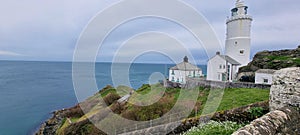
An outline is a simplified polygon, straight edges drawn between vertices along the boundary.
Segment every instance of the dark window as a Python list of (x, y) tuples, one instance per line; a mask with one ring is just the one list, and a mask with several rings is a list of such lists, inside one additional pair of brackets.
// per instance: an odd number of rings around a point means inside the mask
[(244, 55), (243, 54), (246, 52), (244, 50), (240, 50), (240, 54)]
[(264, 79), (264, 83), (268, 83), (268, 79)]
[(243, 10), (245, 10), (245, 14), (247, 14), (248, 10), (248, 7), (244, 7), (246, 8)]
[(232, 16), (238, 15), (237, 14), (238, 8), (235, 8), (231, 10), (232, 12)]

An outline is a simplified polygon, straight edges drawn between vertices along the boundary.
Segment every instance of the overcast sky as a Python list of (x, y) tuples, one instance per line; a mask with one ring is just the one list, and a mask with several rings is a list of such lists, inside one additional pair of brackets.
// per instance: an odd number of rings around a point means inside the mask
[[(83, 30), (98, 13), (118, 1), (116, 0), (50, 0), (52, 1), (30, 0), (23, 1), (15, 0), (2, 0), (0, 7), (0, 60), (27, 60), (50, 61), (72, 61), (73, 57), (73, 53), (77, 42)], [(300, 44), (299, 40), (300, 36), (300, 0), (290, 0), (286, 1), (282, 0), (245, 0), (245, 4), (249, 6), (249, 13), (254, 19), (252, 26), (252, 57), (257, 51), (268, 50), (273, 50), (295, 48)], [(197, 45), (193, 38), (182, 28), (178, 25), (167, 20), (150, 17), (136, 19), (119, 26), (109, 34), (99, 51), (97, 61), (111, 61), (117, 50), (125, 40), (129, 40), (132, 36), (149, 31), (157, 31), (169, 34), (183, 42), (196, 60), (198, 64), (205, 64), (208, 58), (207, 53), (215, 53), (214, 48), (206, 50), (201, 46)], [(220, 41), (221, 45), (224, 49), (225, 36), (226, 30), (225, 23), (227, 16), (230, 16), (230, 11), (234, 6), (235, 0), (228, 1), (212, 0), (183, 0), (193, 7), (206, 18), (209, 24), (211, 25)], [(136, 60), (141, 62), (163, 62), (167, 60), (163, 55), (156, 53), (148, 53), (137, 58)], [(154, 39), (145, 38), (143, 41), (131, 41), (140, 44), (136, 47), (140, 47), (147, 45), (147, 40), (159, 40), (158, 36)], [(174, 48), (170, 48), (170, 53), (178, 54), (178, 57), (188, 54), (181, 54), (179, 49)], [(174, 9), (174, 13), (186, 17), (190, 17), (179, 10)], [(112, 13), (111, 19), (117, 18), (119, 13)], [(123, 53), (130, 55), (130, 47), (127, 53)], [(131, 7), (133, 10), (137, 7)], [(169, 5), (165, 5), (166, 9)], [(138, 8), (134, 11), (138, 12)]]

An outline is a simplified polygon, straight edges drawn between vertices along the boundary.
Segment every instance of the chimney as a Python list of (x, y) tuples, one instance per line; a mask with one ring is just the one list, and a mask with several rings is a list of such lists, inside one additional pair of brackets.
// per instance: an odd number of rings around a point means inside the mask
[(219, 50), (217, 53), (216, 51), (216, 55), (220, 55), (220, 54)]
[(186, 55), (184, 58), (184, 62), (188, 63), (188, 57)]

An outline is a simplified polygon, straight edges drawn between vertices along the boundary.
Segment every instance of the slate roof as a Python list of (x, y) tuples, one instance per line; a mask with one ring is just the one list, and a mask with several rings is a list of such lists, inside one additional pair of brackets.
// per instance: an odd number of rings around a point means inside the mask
[(273, 74), (277, 71), (276, 70), (268, 69), (260, 69), (256, 71), (256, 73), (260, 73)]
[(233, 65), (241, 65), (241, 64), (229, 56), (225, 55), (220, 55), (222, 58)]
[(202, 69), (198, 67), (197, 66), (187, 62), (182, 62), (180, 63), (175, 66), (169, 69), (174, 70), (189, 71), (195, 71), (193, 70), (202, 71)]

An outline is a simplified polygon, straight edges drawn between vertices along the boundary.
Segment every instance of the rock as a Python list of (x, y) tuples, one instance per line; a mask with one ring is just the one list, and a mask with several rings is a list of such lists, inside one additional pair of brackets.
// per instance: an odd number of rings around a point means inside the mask
[(299, 84), (300, 76), (300, 67), (296, 67), (292, 68), (288, 68), (277, 71), (275, 73), (273, 77), (273, 84), (271, 88), (270, 95), (270, 108), (271, 110), (275, 110), (280, 108), (289, 106), (298, 107), (299, 109), (300, 105), (300, 82)]
[(283, 68), (294, 67), (300, 67), (300, 65), (298, 61), (300, 60), (300, 50), (299, 45), (297, 49), (289, 50), (270, 51), (266, 51), (258, 52), (254, 57), (252, 61), (246, 66), (242, 67), (239, 69), (239, 73), (244, 72), (254, 72), (258, 70), (259, 69), (273, 69), (278, 70)]

